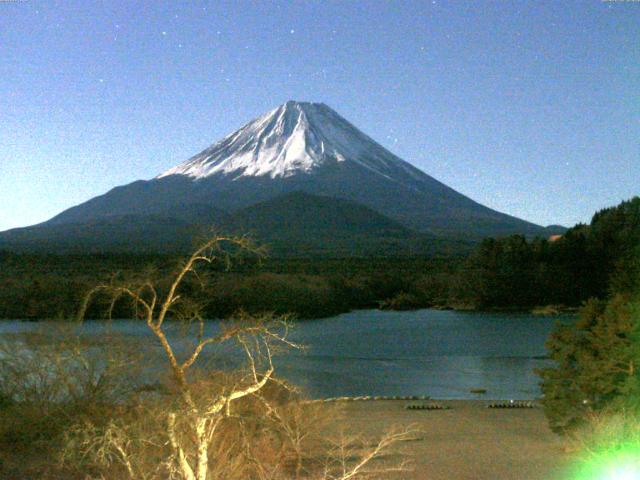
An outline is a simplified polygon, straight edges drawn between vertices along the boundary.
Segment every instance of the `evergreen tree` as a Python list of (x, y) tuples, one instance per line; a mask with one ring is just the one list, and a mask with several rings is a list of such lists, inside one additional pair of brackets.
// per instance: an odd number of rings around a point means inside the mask
[(640, 322), (638, 304), (627, 297), (617, 294), (609, 301), (591, 300), (581, 309), (578, 321), (574, 324), (559, 324), (546, 343), (555, 366), (537, 371), (542, 378), (543, 406), (551, 427), (555, 432), (565, 432), (580, 424), (589, 412), (599, 411), (622, 402), (629, 396), (629, 391), (637, 389), (638, 361), (640, 354), (636, 340), (640, 331)]
[(507, 307), (528, 308), (538, 305), (559, 304), (576, 307), (591, 297), (604, 299), (612, 292), (632, 292), (635, 288), (635, 280), (640, 272), (640, 197), (635, 197), (616, 206), (597, 212), (589, 225), (579, 224), (571, 228), (560, 238), (552, 242), (545, 239), (535, 239), (530, 241), (519, 235), (497, 239), (487, 239), (482, 242), (465, 263), (458, 275), (454, 291), (455, 302), (477, 308), (503, 308)]

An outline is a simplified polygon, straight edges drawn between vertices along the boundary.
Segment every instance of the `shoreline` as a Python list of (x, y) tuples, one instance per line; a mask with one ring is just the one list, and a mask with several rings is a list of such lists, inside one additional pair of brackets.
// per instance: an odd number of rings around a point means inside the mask
[[(290, 319), (294, 322), (305, 322), (332, 318), (347, 314), (363, 311), (374, 311), (395, 313), (410, 312), (415, 312), (423, 310), (448, 311), (473, 314), (505, 314), (528, 315), (539, 317), (549, 317), (569, 315), (574, 315), (578, 313), (580, 307), (570, 307), (551, 305), (531, 307), (511, 307), (482, 309), (436, 305), (413, 308), (382, 308), (374, 306), (370, 308), (357, 308), (341, 311), (329, 316), (319, 316), (301, 317), (293, 315)], [(32, 317), (6, 318), (0, 318), (0, 321), (8, 321), (31, 322), (35, 323), (42, 322), (72, 322), (77, 320), (75, 318), (43, 317), (34, 318)], [(104, 321), (104, 318), (88, 318), (83, 321)], [(213, 321), (227, 320), (227, 318), (218, 319), (212, 318), (207, 318), (204, 320)], [(118, 318), (112, 320), (137, 320), (134, 318), (128, 318)], [(176, 320), (169, 317), (167, 320)]]
[(453, 402), (464, 402), (485, 403), (489, 404), (499, 402), (512, 402), (516, 404), (515, 408), (524, 408), (518, 405), (523, 402), (527, 402), (533, 405), (527, 408), (541, 408), (540, 398), (528, 399), (530, 398), (489, 398), (491, 397), (470, 399), (464, 398), (441, 398), (426, 396), (341, 396), (339, 397), (311, 398), (304, 401), (307, 403), (321, 403), (344, 402), (389, 402), (393, 401), (412, 402), (436, 402), (440, 403)]

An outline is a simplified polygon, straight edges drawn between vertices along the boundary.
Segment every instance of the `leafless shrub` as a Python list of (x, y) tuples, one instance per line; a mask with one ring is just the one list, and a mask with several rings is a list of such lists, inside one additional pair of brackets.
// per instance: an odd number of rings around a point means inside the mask
[(49, 324), (46, 328), (27, 334), (5, 335), (0, 343), (0, 450), (0, 478), (56, 478), (56, 460), (66, 432), (85, 419), (93, 419), (97, 423), (103, 423), (126, 407), (136, 389), (137, 369), (136, 352), (115, 335), (107, 334), (102, 338), (87, 340), (72, 329)]
[(585, 423), (573, 431), (566, 438), (568, 450), (581, 452), (584, 457), (597, 457), (607, 453), (628, 449), (637, 453), (640, 449), (640, 416), (636, 411), (626, 410), (605, 409), (601, 412), (593, 412), (588, 415)]
[(48, 330), (42, 329), (34, 333), (5, 337), (0, 343), (0, 391), (3, 397), (19, 403), (28, 403), (39, 408), (45, 413), (47, 409), (53, 408), (57, 410), (62, 406), (75, 410), (95, 407), (101, 404), (112, 404), (130, 395), (135, 390), (139, 361), (138, 352), (120, 337), (107, 332), (98, 339), (89, 340), (76, 333), (72, 329), (47, 325)]
[(418, 432), (414, 427), (408, 427), (404, 429), (391, 430), (374, 443), (356, 436), (341, 435), (338, 439), (333, 441), (332, 447), (329, 451), (325, 465), (322, 480), (339, 480), (386, 478), (392, 474), (410, 471), (411, 467), (403, 452), (398, 451), (397, 447), (403, 442), (414, 440)]

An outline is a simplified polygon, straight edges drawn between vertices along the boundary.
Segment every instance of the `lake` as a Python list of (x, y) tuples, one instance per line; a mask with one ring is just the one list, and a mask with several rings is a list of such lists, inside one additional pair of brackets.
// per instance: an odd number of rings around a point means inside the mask
[[(533, 370), (548, 365), (544, 343), (556, 321), (570, 322), (574, 316), (542, 317), (526, 314), (500, 313), (474, 313), (425, 309), (405, 312), (370, 310), (355, 311), (330, 318), (298, 322), (290, 338), (306, 346), (305, 351), (288, 351), (275, 358), (277, 373), (300, 387), (310, 396), (316, 398), (369, 395), (394, 396), (425, 395), (441, 399), (534, 399), (540, 396), (539, 381)], [(143, 322), (119, 320), (108, 323), (111, 328), (126, 335), (140, 339), (150, 334)], [(43, 322), (1, 321), (0, 335), (34, 330), (43, 327)], [(87, 321), (82, 328), (87, 335), (107, 329), (107, 322)], [(470, 389), (487, 389), (484, 395), (472, 394)], [(211, 321), (208, 328), (215, 329), (218, 322)]]

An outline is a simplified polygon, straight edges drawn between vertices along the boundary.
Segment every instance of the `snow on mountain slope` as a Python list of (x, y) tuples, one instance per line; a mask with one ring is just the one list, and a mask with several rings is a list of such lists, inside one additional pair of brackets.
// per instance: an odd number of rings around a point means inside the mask
[(174, 175), (184, 175), (197, 180), (219, 174), (229, 174), (236, 178), (251, 176), (267, 176), (271, 178), (285, 178), (300, 173), (309, 173), (319, 167), (330, 163), (352, 161), (379, 175), (390, 178), (400, 170), (415, 178), (419, 173), (414, 167), (394, 155), (355, 127), (325, 104), (289, 101), (246, 125), (187, 161), (162, 173), (156, 179)]
[(325, 104), (290, 101), (254, 120), (192, 158), (150, 180), (142, 180), (117, 187), (106, 193), (62, 212), (49, 220), (46, 224), (83, 223), (103, 218), (127, 215), (155, 215), (173, 211), (178, 219), (192, 211), (191, 205), (208, 206), (229, 214), (288, 193), (298, 192), (351, 201), (367, 207), (413, 230), (449, 237), (473, 237), (500, 236), (515, 233), (534, 235), (546, 233), (542, 227), (490, 209), (456, 191), (396, 156), (359, 130)]

